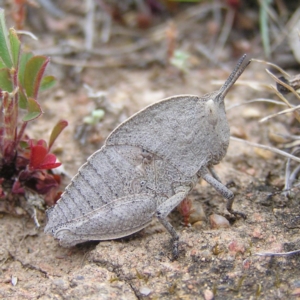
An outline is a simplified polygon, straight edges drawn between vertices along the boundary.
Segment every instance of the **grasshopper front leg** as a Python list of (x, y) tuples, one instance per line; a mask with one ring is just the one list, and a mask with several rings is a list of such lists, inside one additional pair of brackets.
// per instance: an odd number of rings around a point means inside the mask
[(178, 246), (179, 236), (177, 233), (174, 228), (167, 219), (168, 214), (177, 206), (181, 203), (188, 194), (191, 189), (191, 186), (180, 186), (175, 190), (175, 194), (159, 205), (156, 212), (156, 215), (158, 219), (171, 235), (172, 237), (172, 243), (173, 243), (172, 247), (172, 251), (173, 259), (177, 259), (178, 255)]
[(229, 212), (230, 213), (234, 215), (238, 215), (246, 219), (246, 215), (244, 213), (236, 211), (232, 209), (232, 205), (234, 200), (234, 195), (232, 191), (228, 189), (225, 185), (223, 185), (218, 177), (216, 179), (216, 173), (211, 171), (214, 169), (209, 169), (212, 174), (212, 175), (208, 172), (207, 168), (203, 167), (198, 171), (197, 175), (202, 178), (208, 183), (216, 189), (227, 201), (226, 207)]

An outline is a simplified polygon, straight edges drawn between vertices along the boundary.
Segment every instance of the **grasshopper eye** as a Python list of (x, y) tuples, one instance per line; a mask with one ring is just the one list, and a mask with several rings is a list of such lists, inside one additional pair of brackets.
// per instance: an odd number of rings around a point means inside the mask
[(209, 99), (205, 104), (205, 110), (208, 122), (212, 125), (215, 126), (217, 124), (218, 120), (218, 110), (216, 105), (212, 99)]

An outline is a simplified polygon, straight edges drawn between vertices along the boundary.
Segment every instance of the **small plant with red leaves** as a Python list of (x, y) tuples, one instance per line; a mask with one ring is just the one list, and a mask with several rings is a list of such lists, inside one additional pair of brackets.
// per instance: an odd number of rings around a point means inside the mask
[(21, 47), (21, 43), (16, 31), (12, 28), (8, 31), (5, 24), (4, 10), (0, 9), (0, 103), (1, 107), (0, 116), (0, 211), (9, 212), (14, 212), (14, 208), (18, 203), (20, 198), (27, 199), (27, 195), (31, 194), (39, 195), (45, 200), (47, 204), (54, 204), (60, 181), (60, 177), (54, 174), (51, 170), (61, 165), (57, 160), (56, 156), (50, 152), (52, 145), (64, 128), (68, 125), (67, 121), (59, 121), (54, 127), (51, 134), (48, 145), (43, 139), (37, 140), (31, 139), (25, 134), (25, 130), (29, 122), (35, 120), (43, 114), (42, 110), (38, 100), (39, 92), (51, 87), (55, 84), (55, 80), (53, 76), (44, 76), (45, 69), (49, 62), (49, 58), (42, 56), (35, 56), (31, 53), (22, 52)]

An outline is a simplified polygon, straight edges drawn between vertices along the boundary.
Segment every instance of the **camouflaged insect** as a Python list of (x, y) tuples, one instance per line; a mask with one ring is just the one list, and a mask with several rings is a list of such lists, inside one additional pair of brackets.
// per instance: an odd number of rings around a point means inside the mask
[(184, 199), (197, 183), (201, 177), (214, 187), (221, 195), (227, 199), (227, 208), (230, 213), (236, 213), (232, 208), (234, 195), (227, 187), (223, 185), (213, 169), (213, 165), (218, 164), (226, 154), (229, 143), (230, 133), (225, 111), (224, 98), (228, 91), (243, 72), (250, 62), (244, 63), (246, 54), (239, 61), (234, 70), (220, 90), (203, 96), (185, 95), (171, 97), (149, 106), (137, 113), (117, 127), (110, 135), (101, 149), (95, 152), (79, 170), (55, 206), (47, 211), (48, 222), (44, 231), (56, 237), (62, 246), (69, 247), (86, 241), (115, 239), (127, 236), (140, 230), (148, 225), (155, 215), (172, 236), (174, 258), (178, 257), (178, 235), (167, 219), (168, 214)]

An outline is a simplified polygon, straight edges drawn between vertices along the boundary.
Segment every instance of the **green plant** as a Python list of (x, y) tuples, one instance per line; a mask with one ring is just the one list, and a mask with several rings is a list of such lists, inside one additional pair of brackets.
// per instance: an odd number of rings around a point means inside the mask
[(0, 8), (0, 99), (1, 103), (0, 122), (0, 200), (5, 200), (9, 203), (7, 211), (11, 211), (20, 196), (26, 197), (26, 193), (32, 192), (42, 196), (47, 204), (53, 204), (56, 196), (60, 178), (53, 174), (51, 170), (61, 165), (54, 154), (50, 153), (51, 148), (54, 142), (63, 129), (68, 125), (67, 121), (60, 121), (54, 127), (50, 137), (48, 145), (43, 139), (35, 140), (28, 137), (25, 132), (28, 123), (34, 121), (43, 114), (39, 101), (38, 100), (39, 92), (52, 87), (55, 83), (55, 78), (52, 76), (44, 76), (45, 70), (49, 62), (49, 58), (42, 56), (35, 56), (31, 53), (26, 53), (21, 50), (21, 43), (16, 31), (12, 28), (7, 30), (5, 22), (4, 10)]
[(271, 52), (270, 45), (269, 26), (268, 24), (269, 20), (269, 16), (268, 12), (270, 7), (272, 3), (272, 0), (262, 0), (258, 2), (259, 4), (259, 14), (260, 32), (264, 50), (266, 57), (269, 57)]

